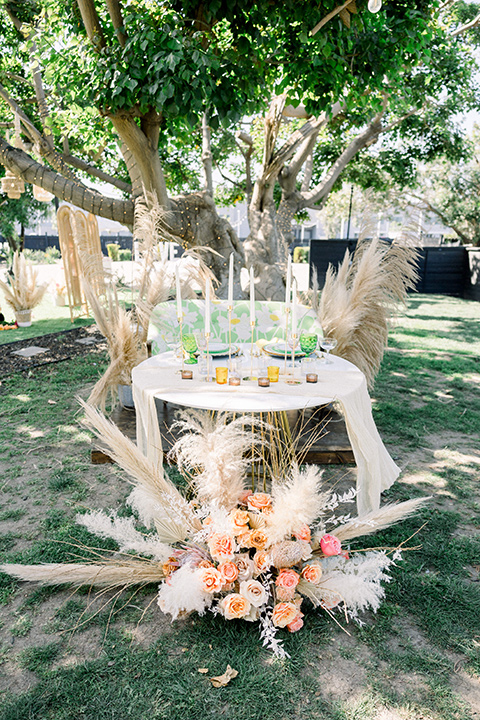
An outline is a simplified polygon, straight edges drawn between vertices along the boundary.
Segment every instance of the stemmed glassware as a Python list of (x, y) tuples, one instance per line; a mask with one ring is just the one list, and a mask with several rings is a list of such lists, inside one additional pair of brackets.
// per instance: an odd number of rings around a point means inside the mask
[(301, 350), (307, 357), (311, 356), (317, 348), (318, 338), (318, 334), (302, 331), (300, 335), (299, 341)]
[(332, 360), (328, 358), (330, 351), (334, 349), (337, 345), (337, 339), (331, 336), (327, 336), (320, 338), (319, 343), (321, 348), (326, 352), (326, 356), (324, 360), (325, 364), (332, 364)]
[(196, 339), (194, 333), (187, 333), (182, 335), (182, 341), (183, 349), (188, 353), (189, 357), (185, 360), (185, 364), (197, 364), (198, 360), (195, 354), (198, 348)]

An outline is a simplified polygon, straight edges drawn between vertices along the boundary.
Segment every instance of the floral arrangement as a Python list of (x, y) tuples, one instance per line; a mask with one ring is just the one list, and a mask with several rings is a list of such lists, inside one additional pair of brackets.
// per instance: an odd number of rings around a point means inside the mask
[[(308, 604), (331, 613), (340, 606), (346, 615), (358, 619), (358, 613), (368, 608), (377, 610), (384, 593), (382, 581), (388, 581), (387, 570), (399, 555), (398, 548), (351, 552), (347, 541), (379, 530), (414, 513), (423, 499), (386, 506), (363, 517), (334, 516), (339, 504), (354, 501), (354, 490), (340, 496), (322, 490), (322, 472), (313, 465), (302, 469), (291, 463), (280, 475), (271, 479), (271, 488), (246, 488), (248, 461), (245, 456), (255, 439), (244, 417), (234, 419), (198, 411), (181, 414), (177, 424), (185, 432), (171, 451), (190, 488), (183, 494), (161, 469), (151, 463), (116, 427), (95, 409), (83, 403), (86, 421), (113, 459), (129, 473), (135, 487), (127, 500), (136, 514), (122, 519), (113, 512), (91, 511), (76, 520), (98, 536), (118, 541), (119, 554), (91, 563), (68, 563), (33, 566), (3, 565), (0, 569), (18, 578), (52, 584), (67, 582), (76, 585), (89, 584), (112, 588), (159, 582), (158, 606), (174, 620), (194, 612), (201, 614), (208, 610), (229, 620), (259, 622), (262, 642), (280, 656), (285, 655), (279, 630), (300, 631)], [(150, 529), (145, 535), (136, 528), (138, 522)]]

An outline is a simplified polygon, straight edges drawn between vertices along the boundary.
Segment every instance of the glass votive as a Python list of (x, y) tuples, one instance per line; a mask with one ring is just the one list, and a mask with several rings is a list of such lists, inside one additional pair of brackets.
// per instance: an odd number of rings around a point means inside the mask
[(318, 374), (316, 373), (310, 372), (306, 374), (306, 382), (309, 383), (317, 383), (318, 381)]
[(238, 375), (234, 375), (232, 374), (229, 378), (228, 383), (229, 385), (234, 386), (238, 386), (241, 384), (241, 380), (239, 376)]
[(258, 385), (261, 387), (269, 387), (270, 383), (270, 381), (268, 377), (259, 377), (258, 380)]
[(316, 360), (313, 358), (303, 358), (301, 361), (301, 375), (305, 377), (308, 374), (314, 373), (316, 366)]
[(216, 380), (217, 384), (225, 384), (227, 383), (228, 373), (228, 368), (226, 367), (220, 366), (222, 367), (216, 367), (215, 371), (216, 375)]
[(193, 371), (191, 370), (185, 369), (181, 371), (181, 375), (182, 379), (193, 379)]
[(280, 370), (279, 366), (273, 365), (275, 366), (269, 366), (267, 367), (267, 371), (268, 379), (272, 382), (278, 382), (279, 376), (279, 370)]

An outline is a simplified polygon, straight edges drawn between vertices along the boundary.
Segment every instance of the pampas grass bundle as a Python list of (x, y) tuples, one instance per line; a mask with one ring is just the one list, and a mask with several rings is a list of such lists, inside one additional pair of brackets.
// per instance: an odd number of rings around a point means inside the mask
[(47, 290), (47, 284), (37, 285), (38, 273), (28, 264), (23, 253), (15, 252), (13, 259), (13, 275), (10, 279), (10, 284), (0, 280), (0, 287), (4, 293), (6, 302), (15, 312), (25, 310), (30, 310), (37, 306), (43, 298)]
[(364, 234), (360, 237), (353, 259), (348, 251), (336, 273), (331, 264), (328, 269), (318, 311), (325, 336), (332, 336), (338, 341), (334, 353), (349, 360), (363, 371), (371, 388), (382, 360), (388, 337), (389, 321), (398, 303), (405, 302), (408, 290), (414, 287), (417, 276), (416, 269), (417, 250), (409, 243), (406, 231), (401, 239), (389, 245), (377, 238), (369, 241)]

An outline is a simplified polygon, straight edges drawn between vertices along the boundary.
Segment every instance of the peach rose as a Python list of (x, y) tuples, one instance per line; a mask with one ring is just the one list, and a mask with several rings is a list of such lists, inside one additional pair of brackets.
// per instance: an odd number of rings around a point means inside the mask
[(263, 585), (256, 580), (251, 579), (240, 582), (240, 594), (244, 596), (249, 601), (252, 606), (259, 607), (267, 602), (268, 594)]
[(255, 554), (253, 558), (255, 573), (258, 574), (262, 573), (269, 569), (271, 565), (269, 557), (267, 553), (263, 550), (258, 550)]
[(303, 540), (307, 542), (311, 542), (311, 532), (309, 526), (306, 524), (304, 524), (293, 533), (295, 538), (298, 540)]
[(249, 530), (238, 535), (236, 539), (239, 546), (245, 548), (251, 548), (252, 546), (251, 540), (252, 534), (253, 531)]
[(288, 589), (279, 587), (281, 588), (276, 588), (275, 594), (277, 602), (290, 602), (293, 600), (295, 593), (295, 589)]
[(208, 545), (212, 558), (220, 562), (228, 561), (234, 559), (234, 548), (233, 537), (219, 533), (215, 533), (208, 539)]
[(301, 615), (298, 615), (293, 621), (286, 626), (290, 633), (291, 632), (296, 632), (302, 628), (304, 623), (303, 619), (302, 619)]
[(210, 562), (212, 561), (205, 560), (201, 560), (198, 564), (199, 569), (200, 568), (203, 568), (214, 567), (214, 563)]
[(301, 574), (301, 577), (305, 580), (313, 584), (318, 584), (322, 576), (322, 568), (320, 564), (308, 564), (303, 567)]
[(321, 550), (325, 556), (333, 556), (341, 554), (341, 543), (339, 539), (334, 535), (326, 534), (321, 538), (320, 543)]
[(247, 500), (248, 506), (251, 509), (255, 509), (262, 510), (265, 508), (270, 507), (272, 502), (271, 497), (268, 493), (255, 493), (249, 496)]
[(250, 603), (243, 595), (236, 593), (232, 593), (224, 597), (219, 604), (226, 619), (235, 619), (242, 618), (249, 614), (251, 607)]
[(219, 565), (217, 569), (221, 574), (225, 583), (229, 584), (234, 582), (237, 578), (239, 573), (237, 566), (232, 562), (226, 562)]
[(264, 508), (263, 508), (261, 512), (262, 516), (266, 516), (270, 515), (274, 513), (274, 510), (272, 506), (268, 506)]
[(252, 490), (244, 490), (240, 495), (238, 500), (239, 504), (246, 505), (249, 497), (253, 494)]
[(219, 592), (224, 584), (223, 576), (217, 569), (213, 567), (201, 568), (199, 571), (199, 577), (201, 582), (202, 590), (207, 593), (212, 593)]
[(265, 533), (262, 530), (258, 529), (256, 530), (252, 530), (250, 537), (250, 545), (258, 550), (264, 550), (268, 542), (268, 539)]
[(247, 528), (249, 520), (249, 516), (247, 511), (238, 509), (235, 509), (229, 513), (229, 517), (231, 521), (233, 527), (233, 531), (235, 535), (239, 535), (245, 532)]
[(272, 614), (272, 621), (275, 626), (283, 628), (292, 623), (299, 614), (299, 611), (294, 603), (286, 602), (282, 602), (275, 605)]
[(167, 562), (163, 563), (162, 568), (163, 574), (167, 577), (177, 570), (178, 568), (178, 563), (175, 557), (169, 557)]

